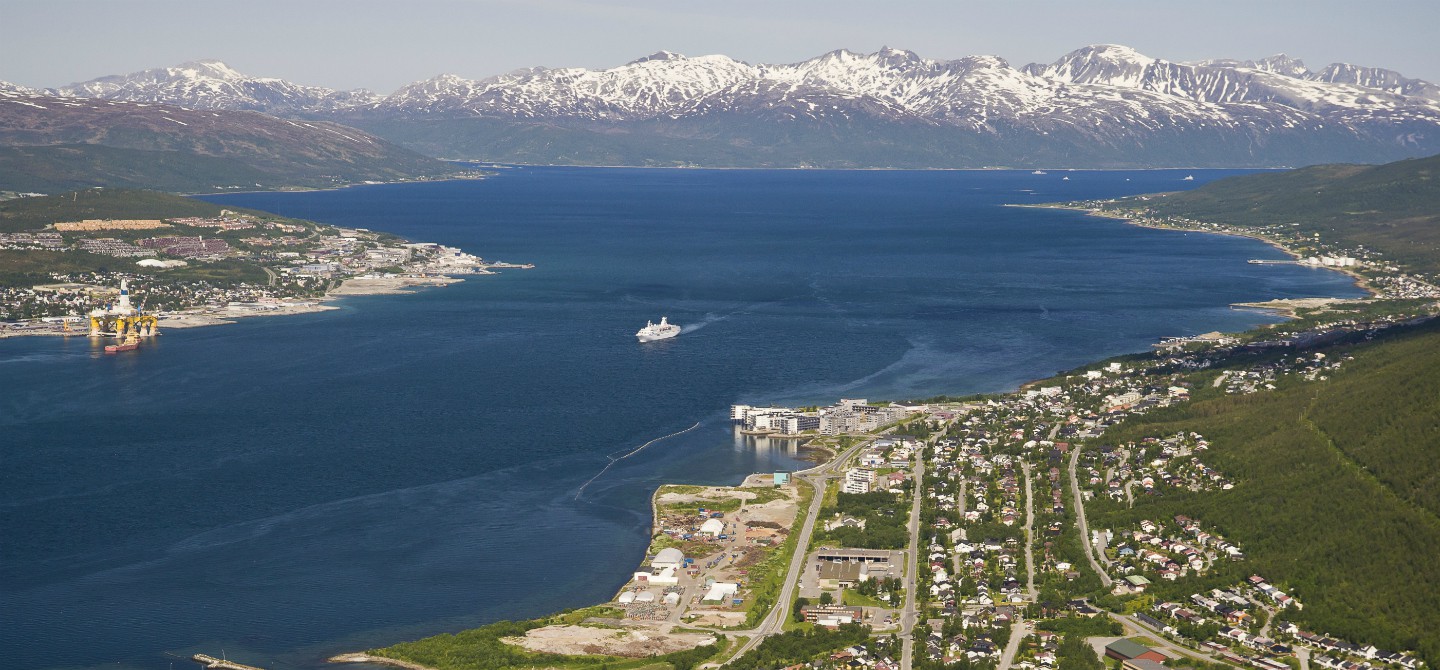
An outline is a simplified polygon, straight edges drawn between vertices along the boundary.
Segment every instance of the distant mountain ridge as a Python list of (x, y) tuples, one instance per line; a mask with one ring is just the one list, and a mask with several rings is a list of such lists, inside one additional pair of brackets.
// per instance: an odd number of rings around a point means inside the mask
[(455, 167), (403, 148), (359, 130), (327, 121), (283, 119), (253, 111), (197, 110), (162, 104), (50, 96), (0, 87), (0, 190), (51, 192), (91, 186), (154, 188), (181, 191), (207, 191), (238, 188), (323, 187), (366, 181), (386, 181), (448, 175), (456, 171)]
[(125, 75), (113, 75), (42, 92), (57, 97), (78, 97), (169, 104), (200, 110), (208, 109), (264, 112), (281, 115), (322, 112), (378, 102), (382, 97), (365, 90), (343, 91), (295, 84), (282, 79), (253, 77), (237, 72), (221, 61), (208, 59), (184, 63), (174, 67), (151, 69)]
[(244, 75), (215, 60), (98, 79), (47, 91), (53, 95), (181, 105), (197, 109), (253, 110), (292, 117), (332, 119), (361, 127), (430, 155), (521, 162), (862, 167), (973, 167), (1038, 164), (1075, 167), (1202, 166), (1271, 166), (1343, 161), (1379, 162), (1440, 152), (1440, 87), (1390, 70), (1337, 63), (1316, 72), (1283, 55), (1255, 61), (1169, 62), (1117, 45), (1095, 45), (1073, 51), (1052, 63), (1015, 68), (994, 55), (943, 61), (888, 47), (868, 55), (839, 49), (799, 63), (754, 65), (722, 55), (690, 57), (662, 51), (610, 69), (529, 68), (476, 81), (449, 74), (411, 83), (384, 97), (367, 91), (339, 91)]

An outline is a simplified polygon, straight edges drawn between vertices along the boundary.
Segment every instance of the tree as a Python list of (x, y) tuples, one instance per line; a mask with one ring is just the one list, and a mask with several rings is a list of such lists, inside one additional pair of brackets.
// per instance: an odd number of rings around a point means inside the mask
[(821, 605), (831, 605), (834, 601), (832, 594), (828, 591), (823, 591), (820, 596), (819, 601)]

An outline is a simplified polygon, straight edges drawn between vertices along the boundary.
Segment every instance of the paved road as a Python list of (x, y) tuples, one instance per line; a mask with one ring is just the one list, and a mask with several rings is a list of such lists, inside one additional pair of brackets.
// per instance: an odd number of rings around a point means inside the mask
[(923, 487), (924, 459), (922, 450), (916, 456), (916, 463), (913, 471), (914, 493), (908, 528), (910, 540), (907, 559), (907, 566), (904, 585), (905, 595), (905, 602), (900, 619), (902, 646), (901, 670), (911, 670), (913, 661), (914, 645), (912, 632), (917, 622), (917, 580), (921, 504), (924, 496)]
[(779, 595), (770, 612), (764, 617), (756, 628), (745, 631), (715, 631), (737, 636), (750, 636), (729, 658), (737, 658), (755, 647), (767, 636), (780, 633), (783, 629), (785, 618), (789, 616), (799, 576), (805, 565), (805, 560), (811, 537), (822, 506), (828, 482), (838, 476), (837, 471), (854, 456), (857, 451), (869, 443), (873, 438), (860, 441), (836, 458), (825, 464), (794, 474), (814, 486), (814, 493), (811, 504), (801, 528), (789, 569)]
[(1099, 575), (1103, 585), (1108, 588), (1112, 585), (1113, 581), (1097, 562), (1088, 526), (1080, 488), (1078, 484), (1077, 469), (1081, 449), (1077, 447), (1073, 448), (1068, 468), (1068, 472), (1073, 495), (1078, 527), (1087, 558), (1093, 570)]
[(1034, 584), (1034, 561), (1033, 554), (1034, 532), (1033, 528), (1034, 516), (1034, 499), (1030, 463), (1022, 460), (1022, 467), (1025, 479), (1026, 513), (1025, 531), (1026, 545), (1027, 591), (1030, 601), (1035, 602), (1038, 598), (1038, 593)]
[[(967, 496), (967, 485), (966, 478), (962, 476), (959, 481), (957, 503), (957, 518), (963, 520), (967, 510), (968, 499)], [(962, 562), (968, 562), (969, 558), (968, 555), (963, 555), (959, 552), (955, 552), (953, 559), (954, 566), (953, 579), (958, 586), (962, 574), (969, 574), (967, 573), (962, 573)]]
[(1020, 643), (1033, 629), (1033, 624), (1025, 621), (1018, 621), (1012, 628), (1011, 635), (1007, 644), (1003, 651), (996, 670), (1009, 670), (1012, 664)]
[(1131, 629), (1136, 630), (1153, 640), (1156, 644), (1146, 645), (1157, 649), (1172, 657), (1185, 657), (1211, 661), (1215, 661), (1216, 659), (1197, 650), (1185, 648), (1177, 645), (1164, 638), (1163, 633), (1131, 616), (1122, 615), (1111, 612), (1109, 616)]

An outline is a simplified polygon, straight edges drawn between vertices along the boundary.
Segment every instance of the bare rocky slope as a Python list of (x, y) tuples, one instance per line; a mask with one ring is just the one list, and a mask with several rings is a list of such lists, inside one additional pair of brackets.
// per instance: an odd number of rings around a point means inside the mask
[(63, 97), (0, 88), (0, 190), (52, 192), (88, 186), (146, 187), (182, 191), (207, 191), (242, 188), (321, 187), (372, 180), (396, 180), (445, 175), (454, 172), (453, 166), (396, 145), (365, 132), (331, 122), (283, 119), (257, 112), (189, 109), (163, 104)]

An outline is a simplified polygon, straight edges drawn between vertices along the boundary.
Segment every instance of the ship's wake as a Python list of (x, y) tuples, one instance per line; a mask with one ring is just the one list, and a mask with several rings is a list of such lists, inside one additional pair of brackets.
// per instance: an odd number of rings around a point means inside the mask
[[(697, 422), (686, 429), (653, 439), (631, 450), (621, 450), (607, 455), (608, 463), (594, 476), (581, 485), (577, 491), (574, 500), (579, 500), (588, 486), (602, 476), (618, 462), (634, 455), (656, 443), (692, 431), (700, 426), (702, 422)], [(624, 451), (623, 455), (618, 456), (614, 455)]]
[(713, 323), (722, 321), (739, 312), (732, 312), (728, 314), (718, 315), (711, 313), (707, 313), (702, 320), (696, 323), (682, 326), (681, 334), (688, 334), (699, 330)]
[(751, 313), (759, 309), (780, 304), (795, 297), (755, 303), (723, 314), (707, 313), (699, 322), (682, 326), (682, 334), (687, 334), (701, 329), (711, 324), (726, 320), (736, 315)]

